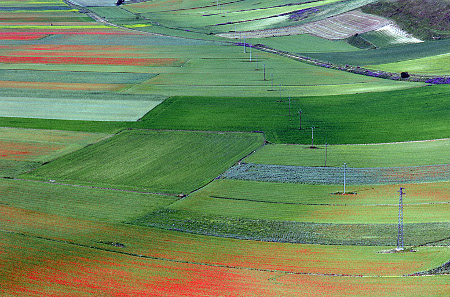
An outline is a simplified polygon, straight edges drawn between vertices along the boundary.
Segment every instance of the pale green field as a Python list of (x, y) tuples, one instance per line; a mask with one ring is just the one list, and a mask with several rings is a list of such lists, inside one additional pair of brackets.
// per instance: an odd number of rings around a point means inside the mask
[(318, 149), (309, 149), (309, 145), (294, 145), (276, 144), (266, 145), (255, 153), (245, 159), (245, 162), (253, 163), (281, 165), (310, 166), (325, 166), (325, 157), (327, 160), (326, 166), (342, 166), (345, 162), (351, 167), (391, 167), (442, 164), (448, 164), (450, 159), (450, 139), (444, 139), (442, 140), (381, 144), (359, 145), (328, 145), (326, 149), (324, 145), (318, 145)]
[(376, 65), (368, 65), (367, 67), (371, 69), (380, 70), (399, 73), (402, 72), (407, 72), (416, 74), (435, 75), (450, 75), (450, 53), (438, 55), (418, 59), (408, 60), (400, 62), (391, 63)]
[(0, 116), (7, 117), (39, 118), (46, 119), (84, 120), (93, 121), (136, 121), (164, 100), (151, 100), (147, 101), (137, 100), (106, 100), (84, 99), (59, 99), (53, 98), (17, 97), (0, 97)]

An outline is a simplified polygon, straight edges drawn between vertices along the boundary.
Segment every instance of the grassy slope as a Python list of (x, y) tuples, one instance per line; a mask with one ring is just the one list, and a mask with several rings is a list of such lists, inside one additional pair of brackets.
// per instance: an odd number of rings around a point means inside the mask
[(448, 38), (450, 35), (450, 25), (448, 21), (448, 12), (450, 8), (450, 5), (447, 0), (427, 0), (423, 1), (413, 0), (397, 0), (393, 1), (381, 1), (370, 4), (362, 8), (364, 12), (376, 14), (393, 19), (396, 22), (405, 30), (419, 38), (423, 39)]
[(254, 154), (245, 159), (245, 162), (253, 163), (283, 165), (308, 166), (325, 166), (325, 152), (327, 156), (327, 166), (340, 166), (345, 163), (352, 167), (389, 167), (446, 164), (450, 161), (450, 139), (425, 142), (402, 143), (369, 145), (342, 145), (328, 146), (325, 151), (325, 146), (319, 146), (320, 150), (312, 150), (307, 146), (279, 145), (267, 145)]
[(450, 43), (450, 39), (443, 40), (439, 40), (413, 44), (409, 44), (380, 49), (354, 52), (346, 53), (348, 52), (334, 53), (308, 53), (307, 56), (334, 63), (341, 64), (358, 65), (362, 66), (367, 65), (375, 65), (422, 58), (434, 55), (447, 54)]
[(262, 144), (263, 138), (261, 134), (233, 134), (161, 131), (125, 131), (117, 136), (55, 161), (25, 176), (41, 179), (55, 179), (59, 181), (67, 180), (73, 183), (81, 183), (91, 185), (106, 185), (110, 187), (145, 189), (154, 192), (179, 193), (187, 193), (205, 184), (223, 172), (235, 162)]
[[(288, 116), (289, 101), (278, 102), (279, 98), (265, 98), (246, 100), (241, 98), (211, 97), (174, 97), (162, 103), (143, 118), (142, 125), (158, 129), (177, 129), (250, 131), (257, 130), (264, 131), (269, 141), (279, 143), (310, 143), (312, 124), (316, 127), (315, 144), (360, 143), (375, 143), (412, 140), (445, 138), (449, 137), (448, 128), (448, 86), (434, 86), (410, 90), (392, 92), (334, 96), (293, 98), (291, 102), (292, 115)], [(298, 132), (299, 122), (297, 111), (300, 107), (302, 111), (302, 130)]]

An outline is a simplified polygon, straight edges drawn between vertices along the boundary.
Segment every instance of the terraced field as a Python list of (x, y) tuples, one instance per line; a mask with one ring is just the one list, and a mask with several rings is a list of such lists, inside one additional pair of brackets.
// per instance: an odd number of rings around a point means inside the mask
[[(362, 13), (357, 9), (376, 0), (320, 1), (186, 1), (172, 0), (126, 1), (120, 5), (110, 0), (3, 0), (0, 5), (0, 296), (403, 296), (445, 296), (448, 291), (450, 178), (449, 151), (449, 99), (448, 39), (406, 44), (418, 40), (397, 28), (393, 21)], [(403, 203), (404, 234), (401, 245), (398, 232), (400, 187), (404, 188)], [(361, 41), (366, 40), (369, 50), (359, 49)], [(409, 80), (400, 78), (401, 72), (411, 73)], [(388, 80), (374, 74), (390, 72)], [(292, 52), (302, 59), (288, 58)]]

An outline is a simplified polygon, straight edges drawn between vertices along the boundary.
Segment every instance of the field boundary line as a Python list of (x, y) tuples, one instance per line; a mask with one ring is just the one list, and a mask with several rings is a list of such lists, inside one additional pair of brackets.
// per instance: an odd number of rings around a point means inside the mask
[(92, 245), (78, 243), (62, 239), (57, 239), (36, 235), (12, 231), (10, 230), (0, 229), (0, 232), (22, 236), (28, 238), (60, 243), (91, 249), (133, 257), (144, 259), (164, 261), (175, 263), (199, 265), (203, 266), (225, 268), (230, 269), (254, 271), (277, 273), (281, 273), (285, 275), (304, 275), (317, 276), (340, 277), (370, 278), (393, 278), (416, 277), (421, 275), (388, 275), (384, 276), (378, 275), (365, 275), (347, 274), (321, 273), (299, 272), (274, 269), (255, 268), (221, 264), (208, 263), (192, 261), (172, 259), (168, 258), (151, 256), (128, 252), (114, 250), (101, 247), (92, 246)]
[[(218, 199), (229, 200), (240, 201), (244, 201), (260, 203), (276, 204), (285, 205), (293, 205), (316, 206), (356, 206), (363, 207), (384, 206), (398, 206), (398, 204), (347, 204), (325, 203), (305, 203), (287, 202), (283, 202), (269, 201), (259, 200), (240, 198), (227, 197), (217, 196), (213, 196), (211, 195), (207, 197)], [(407, 206), (422, 205), (431, 205), (446, 204), (450, 204), (450, 201), (445, 201), (443, 202), (428, 202), (416, 203), (412, 203), (402, 204)]]
[(104, 187), (92, 186), (73, 184), (66, 183), (62, 183), (54, 181), (48, 180), (50, 181), (37, 180), (25, 179), (15, 178), (3, 177), (3, 179), (8, 179), (10, 180), (23, 181), (41, 183), (56, 185), (65, 186), (70, 186), (74, 187), (87, 188), (104, 190), (115, 191), (133, 193), (144, 194), (153, 195), (174, 196), (178, 196), (175, 194), (161, 193), (149, 192), (133, 190), (129, 190), (113, 188)]

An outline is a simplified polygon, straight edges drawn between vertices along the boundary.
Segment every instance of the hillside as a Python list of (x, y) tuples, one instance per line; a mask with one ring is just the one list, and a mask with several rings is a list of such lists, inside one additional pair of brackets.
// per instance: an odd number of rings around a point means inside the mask
[(363, 12), (374, 14), (389, 18), (395, 21), (406, 31), (423, 40), (429, 40), (446, 38), (450, 37), (450, 0), (382, 0), (362, 7)]

